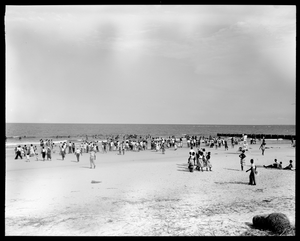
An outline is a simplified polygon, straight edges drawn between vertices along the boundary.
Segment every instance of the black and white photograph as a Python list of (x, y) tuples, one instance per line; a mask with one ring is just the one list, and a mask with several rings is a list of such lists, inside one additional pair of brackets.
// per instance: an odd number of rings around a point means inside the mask
[(296, 149), (296, 5), (236, 5), (166, 4), (126, 5), (5, 5), (4, 18), (5, 50), (5, 236), (122, 236), (295, 236)]

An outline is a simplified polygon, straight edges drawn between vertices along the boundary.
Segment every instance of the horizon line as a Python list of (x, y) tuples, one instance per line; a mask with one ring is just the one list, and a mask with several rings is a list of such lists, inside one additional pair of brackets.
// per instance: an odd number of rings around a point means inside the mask
[(262, 125), (266, 126), (285, 125), (293, 125), (295, 126), (297, 124), (214, 124), (208, 124), (190, 123), (79, 123), (57, 122), (6, 122), (6, 124), (97, 124), (120, 125), (216, 125), (214, 126), (221, 125), (240, 125), (238, 126), (250, 125), (257, 126)]

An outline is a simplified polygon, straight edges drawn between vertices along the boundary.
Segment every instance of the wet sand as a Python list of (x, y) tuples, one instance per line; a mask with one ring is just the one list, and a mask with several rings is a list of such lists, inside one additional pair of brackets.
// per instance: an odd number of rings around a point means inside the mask
[[(205, 147), (211, 154), (212, 171), (190, 173), (187, 168), (188, 148), (185, 146), (176, 150), (172, 148), (166, 150), (166, 154), (149, 150), (137, 152), (128, 151), (125, 155), (118, 155), (116, 151), (105, 153), (97, 153), (96, 169), (90, 169), (89, 154), (85, 152), (78, 163), (74, 154), (67, 154), (64, 162), (57, 153), (52, 154), (52, 161), (36, 161), (34, 156), (29, 163), (24, 160), (14, 160), (13, 149), (6, 149), (5, 229), (5, 235), (56, 236), (71, 236), (75, 235), (94, 236), (161, 236), (243, 235), (247, 230), (251, 229), (252, 217), (259, 214), (266, 214), (274, 212), (281, 212), (287, 215), (292, 223), (295, 224), (295, 181), (296, 171), (266, 169), (261, 166), (271, 164), (276, 157), (285, 167), (291, 159), (295, 167), (295, 149), (289, 144), (276, 143), (268, 145), (268, 141), (264, 157), (259, 149), (259, 144), (249, 145), (249, 149), (246, 153), (246, 166), (243, 171), (240, 170), (238, 146), (233, 149), (229, 146), (229, 150), (210, 148)], [(257, 186), (249, 186), (249, 173), (244, 172), (250, 167), (250, 158), (254, 159), (260, 173), (256, 176)]]

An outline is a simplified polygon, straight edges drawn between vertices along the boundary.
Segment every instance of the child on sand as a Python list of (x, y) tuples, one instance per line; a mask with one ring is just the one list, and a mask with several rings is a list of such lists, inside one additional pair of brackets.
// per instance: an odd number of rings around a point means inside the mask
[(245, 164), (245, 160), (246, 156), (245, 153), (244, 155), (245, 151), (244, 149), (240, 155), (239, 154), (240, 159), (241, 169), (243, 172), (243, 167)]
[(256, 167), (254, 163), (254, 160), (252, 159), (250, 160), (251, 166), (246, 172), (250, 171), (249, 180), (249, 185), (256, 185), (255, 175), (256, 173)]

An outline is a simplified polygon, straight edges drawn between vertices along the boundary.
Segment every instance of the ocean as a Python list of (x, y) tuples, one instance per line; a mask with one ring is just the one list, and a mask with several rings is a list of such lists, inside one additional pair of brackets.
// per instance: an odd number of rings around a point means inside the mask
[(69, 140), (79, 140), (87, 136), (90, 137), (97, 135), (98, 139), (104, 139), (108, 136), (115, 135), (134, 135), (143, 136), (150, 135), (153, 137), (161, 136), (162, 137), (172, 136), (181, 137), (185, 135), (210, 136), (208, 135), (215, 136), (219, 133), (246, 134), (261, 134), (284, 135), (296, 135), (296, 129), (295, 125), (213, 125), (179, 124), (81, 124), (37, 123), (6, 123), (6, 145), (21, 143), (27, 143), (32, 142), (37, 143), (41, 139), (53, 139), (54, 141)]

